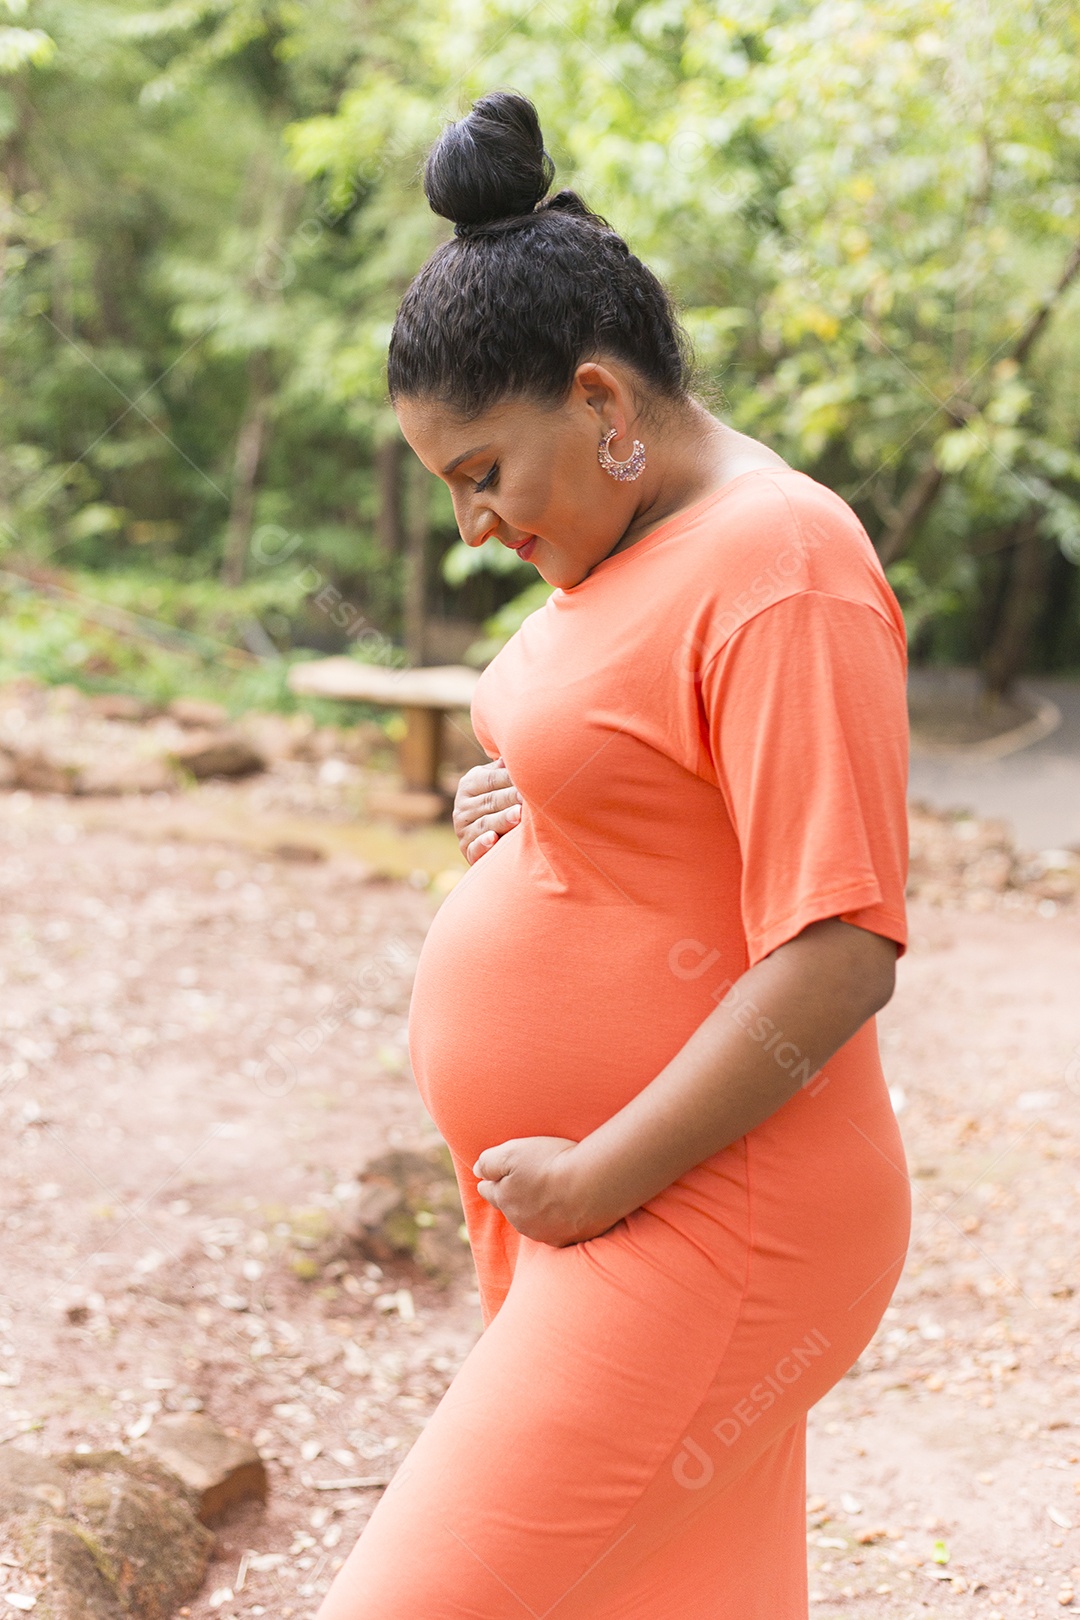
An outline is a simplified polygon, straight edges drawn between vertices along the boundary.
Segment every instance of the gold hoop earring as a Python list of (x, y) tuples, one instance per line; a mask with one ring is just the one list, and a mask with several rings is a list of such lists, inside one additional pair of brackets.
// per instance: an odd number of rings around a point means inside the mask
[(619, 461), (611, 455), (609, 448), (611, 441), (617, 436), (618, 430), (613, 427), (601, 441), (598, 448), (598, 459), (601, 466), (609, 475), (619, 481), (631, 481), (637, 479), (645, 469), (646, 461), (646, 453), (644, 445), (635, 438), (630, 456), (624, 461)]

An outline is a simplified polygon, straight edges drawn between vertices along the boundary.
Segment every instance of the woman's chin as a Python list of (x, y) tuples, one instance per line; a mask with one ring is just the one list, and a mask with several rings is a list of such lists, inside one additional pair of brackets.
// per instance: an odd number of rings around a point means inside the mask
[(555, 588), (571, 588), (582, 582), (589, 572), (588, 567), (583, 564), (575, 565), (562, 558), (534, 559), (534, 565), (545, 582)]

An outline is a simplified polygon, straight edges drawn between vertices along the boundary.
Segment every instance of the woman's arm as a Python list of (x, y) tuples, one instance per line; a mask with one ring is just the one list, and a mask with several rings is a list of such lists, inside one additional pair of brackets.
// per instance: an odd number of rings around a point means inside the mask
[(889, 999), (893, 991), (897, 946), (888, 938), (833, 918), (813, 923), (746, 972), (658, 1076), (616, 1114), (579, 1143), (549, 1136), (516, 1139), (484, 1150), (474, 1166), (479, 1192), (525, 1236), (560, 1247), (598, 1235), (677, 1180), (682, 1174), (758, 1126), (801, 1088)]

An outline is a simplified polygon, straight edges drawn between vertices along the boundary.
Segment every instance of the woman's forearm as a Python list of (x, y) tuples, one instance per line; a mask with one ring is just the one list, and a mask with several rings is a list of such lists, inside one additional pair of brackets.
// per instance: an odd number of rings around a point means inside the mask
[(564, 1162), (585, 1227), (602, 1231), (674, 1182), (679, 1176), (759, 1125), (802, 1087), (891, 996), (896, 956), (894, 942), (834, 918), (814, 924), (746, 972), (658, 1076), (623, 1108), (569, 1151)]

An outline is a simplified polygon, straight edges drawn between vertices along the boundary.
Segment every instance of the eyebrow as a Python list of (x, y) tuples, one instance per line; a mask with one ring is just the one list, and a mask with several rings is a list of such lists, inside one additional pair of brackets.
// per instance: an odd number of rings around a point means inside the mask
[(442, 471), (442, 476), (447, 476), (453, 472), (459, 465), (473, 456), (490, 447), (489, 443), (471, 449), (458, 456), (447, 465)]

